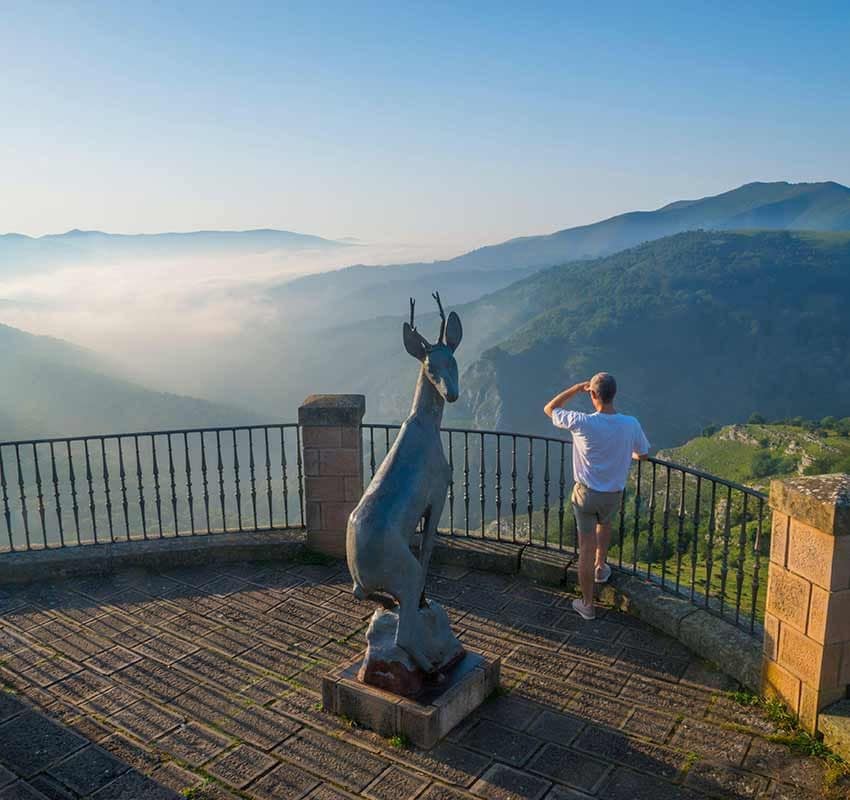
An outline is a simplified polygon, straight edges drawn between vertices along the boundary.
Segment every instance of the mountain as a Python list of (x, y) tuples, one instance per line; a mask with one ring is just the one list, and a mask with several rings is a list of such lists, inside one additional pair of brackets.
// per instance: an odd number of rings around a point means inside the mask
[(728, 425), (721, 428), (710, 427), (699, 436), (678, 447), (659, 453), (664, 458), (731, 479), (766, 491), (771, 478), (802, 474), (807, 475), (850, 471), (850, 417), (839, 419), (828, 417), (819, 421), (793, 419), (767, 423), (758, 415), (762, 421), (755, 423)]
[(312, 250), (338, 250), (340, 254), (357, 251), (355, 245), (303, 234), (270, 229), (241, 231), (204, 231), (129, 235), (90, 231), (72, 230), (65, 233), (31, 237), (13, 233), (0, 235), (0, 275), (20, 272), (30, 268), (114, 260), (158, 258), (193, 257), (212, 255), (241, 255)]
[(464, 303), (493, 292), (542, 268), (580, 259), (607, 255), (641, 243), (688, 230), (705, 229), (792, 229), (822, 231), (850, 230), (850, 188), (834, 183), (774, 183), (751, 183), (716, 196), (675, 202), (653, 211), (627, 213), (589, 225), (566, 229), (549, 235), (524, 237), (484, 247), (448, 260), (378, 267), (359, 265), (294, 279), (271, 289), (267, 296), (270, 304), (290, 319), (294, 313), (302, 324), (310, 328), (326, 327), (327, 309), (333, 309), (334, 324), (369, 319), (404, 305), (408, 296), (427, 296), (437, 286), (451, 287), (454, 303)]
[(153, 391), (109, 374), (94, 354), (60, 340), (31, 335), (4, 325), (0, 326), (0, 442), (12, 439), (204, 426), (244, 424), (258, 421), (253, 414), (236, 408), (187, 397)]
[(653, 211), (637, 211), (619, 215), (593, 224), (565, 229), (548, 235), (516, 238), (500, 244), (478, 249), (446, 262), (457, 267), (499, 269), (515, 267), (549, 266), (569, 260), (610, 254), (646, 241), (689, 230), (702, 229), (791, 229), (821, 231), (850, 230), (850, 188), (834, 182), (804, 183), (771, 182), (767, 183), (751, 183), (715, 196), (675, 202)]
[(543, 271), (472, 304), (463, 320), (481, 318), (481, 306), (487, 306), (489, 319), (506, 319), (486, 334), (497, 341), (462, 375), (463, 398), (470, 418), (480, 427), (543, 432), (551, 429), (540, 411), (544, 402), (562, 388), (603, 369), (614, 374), (620, 382), (619, 407), (640, 417), (655, 447), (666, 447), (693, 437), (708, 424), (727, 419), (746, 419), (754, 410), (771, 417), (847, 415), (850, 392), (850, 234), (820, 234), (763, 231), (747, 233), (692, 232), (659, 239), (599, 260), (572, 263)]

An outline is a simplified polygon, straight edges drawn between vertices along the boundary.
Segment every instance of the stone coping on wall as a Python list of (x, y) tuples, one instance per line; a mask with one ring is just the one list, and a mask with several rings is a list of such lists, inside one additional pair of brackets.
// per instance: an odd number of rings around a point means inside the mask
[(306, 551), (306, 535), (302, 529), (281, 529), (261, 532), (219, 533), (105, 543), (26, 551), (0, 553), (0, 584), (27, 583), (83, 575), (107, 574), (121, 568), (140, 567), (165, 569), (177, 567), (248, 560), (292, 559)]

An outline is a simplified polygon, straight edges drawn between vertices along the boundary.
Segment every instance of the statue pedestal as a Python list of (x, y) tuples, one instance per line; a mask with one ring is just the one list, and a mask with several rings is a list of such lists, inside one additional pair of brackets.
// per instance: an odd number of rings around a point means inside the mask
[(364, 655), (323, 676), (323, 708), (333, 713), (346, 716), (361, 725), (387, 737), (403, 736), (416, 746), (427, 749), (434, 745), (484, 701), (498, 687), (500, 675), (500, 659), (488, 659), (478, 653), (467, 651), (461, 660), (442, 674), (442, 679), (436, 683), (426, 683), (416, 697), (406, 697), (360, 682), (357, 677), (364, 661)]

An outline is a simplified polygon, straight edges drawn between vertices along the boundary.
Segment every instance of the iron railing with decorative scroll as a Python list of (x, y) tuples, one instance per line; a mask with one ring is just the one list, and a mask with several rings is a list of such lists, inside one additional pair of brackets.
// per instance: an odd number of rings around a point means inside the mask
[[(753, 489), (686, 466), (654, 458), (635, 463), (613, 531), (609, 562), (620, 569), (643, 576), (755, 634), (763, 617), (766, 582), (761, 579), (762, 561), (769, 543), (769, 522), (765, 495)], [(560, 438), (458, 428), (443, 428), (443, 446), (453, 474), (440, 526), (449, 536), (472, 536), (573, 552), (577, 550), (576, 527), (570, 503), (572, 485), (570, 440)], [(363, 424), (366, 475), (373, 475), (394, 440), (400, 425)]]
[(56, 548), (89, 544), (225, 532), (270, 530), (304, 526), (302, 457), (298, 424), (284, 424), (188, 429), (17, 441), (0, 443), (0, 552)]

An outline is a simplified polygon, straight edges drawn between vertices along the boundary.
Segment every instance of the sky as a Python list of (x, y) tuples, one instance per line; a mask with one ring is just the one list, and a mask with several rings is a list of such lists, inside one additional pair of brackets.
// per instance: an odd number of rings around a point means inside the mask
[(756, 3), (455, 3), (49, 2), (0, 0), (0, 231), (39, 235), (77, 228), (124, 232), (271, 227), (392, 246), (404, 244), (439, 257), (525, 234), (543, 233), (681, 199), (715, 194), (752, 180), (850, 181), (850, 3)]

